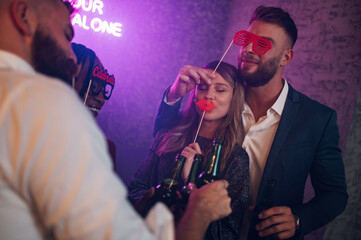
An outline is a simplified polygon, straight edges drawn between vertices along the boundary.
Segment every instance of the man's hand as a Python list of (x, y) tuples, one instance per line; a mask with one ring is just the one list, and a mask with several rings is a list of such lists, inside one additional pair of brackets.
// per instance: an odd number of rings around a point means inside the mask
[(188, 204), (186, 211), (191, 210), (201, 215), (204, 220), (208, 220), (210, 222), (215, 221), (224, 217), (228, 216), (232, 211), (230, 205), (231, 200), (228, 194), (227, 188), (229, 184), (226, 180), (220, 180), (206, 185), (198, 189), (194, 188), (191, 191)]
[(190, 195), (187, 207), (185, 213), (179, 223), (176, 230), (176, 239), (179, 240), (189, 240), (187, 239), (199, 240), (203, 239), (206, 231), (210, 223), (229, 215), (232, 211), (230, 205), (231, 200), (228, 194), (227, 188), (229, 184), (226, 180), (219, 180), (204, 186), (197, 190), (194, 185)]
[(169, 102), (173, 102), (182, 97), (188, 92), (195, 88), (196, 85), (200, 84), (201, 81), (203, 81), (207, 84), (211, 84), (211, 78), (212, 80), (215, 76), (213, 73), (202, 68), (194, 67), (195, 66), (185, 65), (180, 71), (175, 81), (172, 85), (167, 95), (167, 101)]
[(185, 183), (187, 182), (191, 167), (193, 163), (195, 154), (200, 154), (202, 153), (200, 147), (198, 143), (196, 142), (197, 143), (192, 143), (183, 149), (182, 153), (180, 154), (185, 157), (186, 157), (186, 161), (185, 162), (182, 170), (181, 177)]
[(296, 230), (295, 217), (292, 212), (290, 208), (285, 206), (281, 206), (277, 207), (273, 207), (262, 212), (258, 216), (261, 220), (266, 219), (256, 225), (256, 230), (259, 231), (258, 235), (262, 237), (266, 236), (271, 235), (278, 239), (286, 239), (291, 237), (295, 235)]
[(150, 202), (149, 202), (150, 200), (153, 196), (155, 192), (155, 188), (153, 186), (152, 188), (148, 190), (148, 191), (144, 193), (143, 197), (136, 202), (135, 201), (134, 207), (139, 214), (144, 217), (147, 213), (149, 206)]

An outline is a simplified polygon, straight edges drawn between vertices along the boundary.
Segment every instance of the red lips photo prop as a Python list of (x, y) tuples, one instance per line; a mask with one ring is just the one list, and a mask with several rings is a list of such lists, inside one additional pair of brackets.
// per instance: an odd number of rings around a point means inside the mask
[(211, 110), (216, 108), (215, 104), (210, 100), (202, 99), (197, 102), (196, 101), (196, 105), (200, 108), (199, 109), (206, 112), (212, 111)]

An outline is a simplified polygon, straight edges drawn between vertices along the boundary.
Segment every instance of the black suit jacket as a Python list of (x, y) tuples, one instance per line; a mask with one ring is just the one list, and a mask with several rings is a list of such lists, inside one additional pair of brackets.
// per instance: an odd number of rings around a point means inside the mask
[[(267, 159), (258, 194), (257, 203), (260, 202), (268, 179), (273, 178), (277, 182), (274, 192), (273, 206), (289, 206), (300, 219), (301, 223), (301, 232), (295, 237), (302, 240), (304, 235), (326, 224), (342, 213), (345, 208), (348, 197), (346, 187), (344, 167), (339, 146), (339, 136), (336, 112), (328, 107), (313, 100), (295, 90), (289, 84), (289, 90), (279, 125)], [(172, 127), (179, 117), (180, 100), (173, 106), (169, 106), (162, 101), (158, 110), (153, 132), (156, 133), (159, 129)], [(311, 180), (316, 196), (309, 201), (303, 204), (304, 189), (308, 174), (310, 174)]]

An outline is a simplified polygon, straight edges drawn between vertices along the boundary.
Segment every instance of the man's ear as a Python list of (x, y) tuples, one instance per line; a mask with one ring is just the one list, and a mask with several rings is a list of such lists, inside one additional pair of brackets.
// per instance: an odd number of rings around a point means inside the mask
[(20, 0), (16, 0), (18, 1), (14, 1), (10, 8), (10, 13), (15, 25), (20, 32), (27, 36), (31, 36), (33, 35), (36, 28), (36, 23), (34, 18), (35, 16), (34, 11), (31, 10), (29, 5), (28, 2)]
[(288, 50), (284, 50), (284, 51), (281, 62), (281, 66), (285, 66), (286, 65), (292, 60), (293, 56), (294, 52), (293, 54), (293, 49), (286, 49)]

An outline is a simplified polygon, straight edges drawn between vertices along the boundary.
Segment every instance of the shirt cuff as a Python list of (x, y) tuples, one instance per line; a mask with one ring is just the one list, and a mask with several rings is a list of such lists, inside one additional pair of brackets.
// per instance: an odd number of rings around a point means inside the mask
[(164, 95), (163, 100), (167, 105), (172, 106), (176, 104), (181, 98), (176, 99), (175, 101), (169, 102), (167, 100), (167, 95), (170, 89), (170, 86), (166, 91)]
[(157, 240), (166, 240), (173, 239), (174, 237), (174, 229), (173, 216), (168, 209), (163, 203), (159, 202), (153, 206), (148, 214), (145, 219), (146, 224)]

